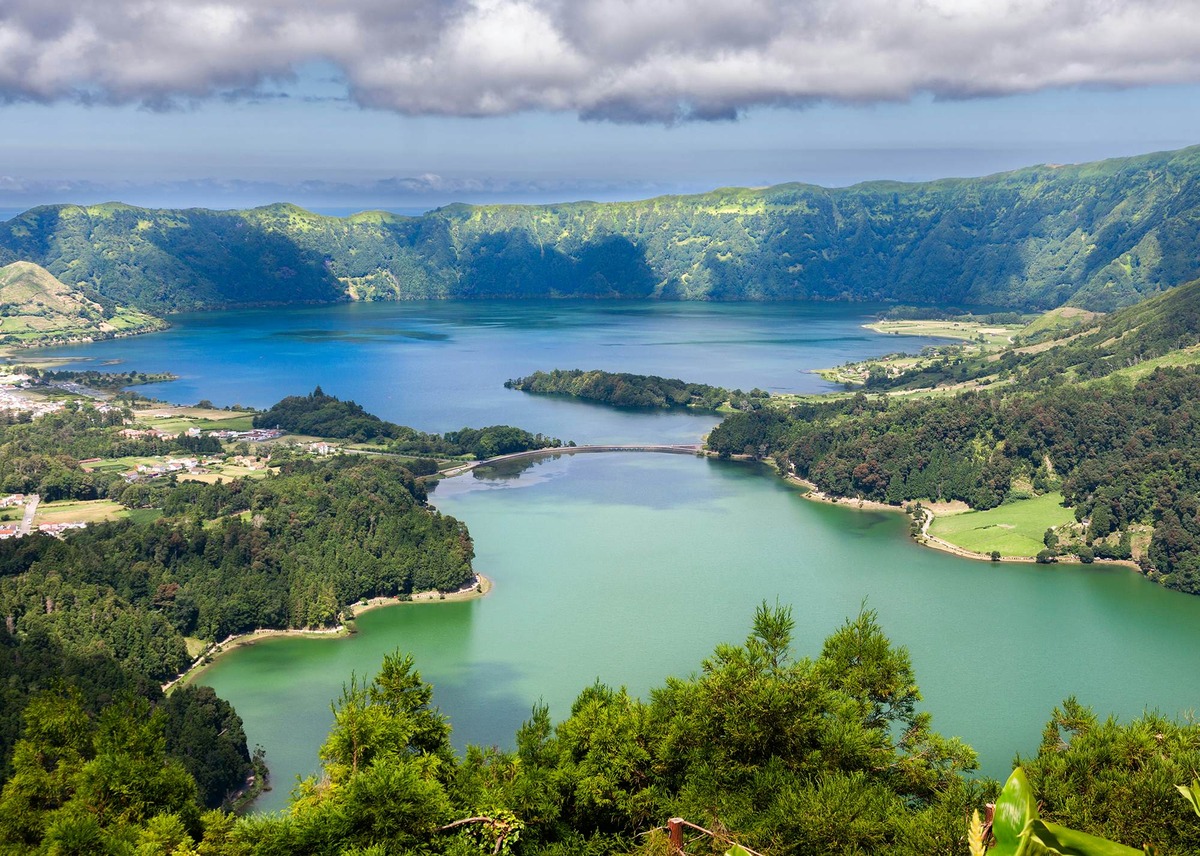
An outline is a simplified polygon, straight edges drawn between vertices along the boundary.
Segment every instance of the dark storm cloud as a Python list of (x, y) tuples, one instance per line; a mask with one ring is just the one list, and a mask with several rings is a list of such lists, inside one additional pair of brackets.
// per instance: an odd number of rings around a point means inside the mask
[(288, 0), (0, 0), (0, 100), (135, 102), (157, 107), (209, 97), (260, 97), (265, 84), (290, 80), (305, 63), (329, 62), (341, 69), (352, 100), (363, 106), (412, 115), (490, 116), (533, 110), (574, 113), (584, 118), (639, 122), (727, 119), (758, 105), (801, 106), (820, 101), (859, 103), (903, 100), (923, 92), (946, 98), (992, 96), (1071, 86), (1127, 86), (1200, 80), (1200, 0), (739, 0), (330, 0), (306, 4)]

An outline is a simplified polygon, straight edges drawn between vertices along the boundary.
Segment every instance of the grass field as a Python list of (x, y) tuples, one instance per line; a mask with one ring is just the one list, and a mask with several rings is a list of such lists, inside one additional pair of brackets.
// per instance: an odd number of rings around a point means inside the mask
[(91, 523), (124, 518), (129, 515), (128, 509), (113, 500), (95, 500), (91, 501), (65, 501), (39, 504), (35, 518), (35, 524), (52, 523), (81, 522)]
[(1018, 332), (1020, 337), (1024, 341), (1028, 341), (1060, 335), (1072, 329), (1088, 323), (1102, 314), (1073, 307), (1060, 307), (1044, 313)]
[(1043, 536), (1047, 528), (1075, 520), (1073, 511), (1061, 505), (1062, 495), (1056, 492), (1003, 505), (987, 511), (975, 511), (937, 517), (929, 528), (930, 534), (964, 549), (985, 554), (997, 549), (1002, 556), (1033, 557), (1044, 548)]
[(1200, 362), (1200, 346), (1194, 346), (1187, 348), (1173, 351), (1163, 356), (1146, 360), (1134, 366), (1118, 369), (1109, 376), (1122, 376), (1135, 380), (1141, 379), (1161, 367), (1177, 367), (1194, 365)]
[(176, 412), (155, 414), (137, 413), (138, 421), (146, 423), (159, 430), (179, 433), (193, 427), (205, 430), (220, 430), (247, 431), (251, 429), (254, 414), (249, 413), (191, 408), (177, 408)]
[(134, 523), (140, 525), (150, 523), (158, 519), (162, 516), (162, 510), (157, 508), (140, 508), (128, 510), (127, 514), (129, 519)]
[(269, 468), (253, 470), (247, 468), (235, 466), (212, 467), (209, 473), (182, 473), (177, 476), (178, 481), (192, 481), (211, 484), (229, 481), (240, 478), (261, 479), (277, 471)]
[(899, 335), (946, 338), (983, 343), (992, 346), (1005, 346), (1011, 343), (1011, 337), (1022, 329), (1022, 325), (995, 325), (972, 322), (945, 320), (899, 320), (897, 321), (879, 321), (865, 326), (873, 331), (887, 335)]
[(103, 459), (99, 461), (82, 465), (84, 471), (108, 473), (129, 471), (134, 470), (140, 465), (152, 466), (162, 464), (166, 456), (132, 456), (112, 459)]
[(837, 367), (819, 369), (815, 372), (828, 381), (853, 386), (860, 385), (865, 381), (872, 366), (881, 367), (893, 376), (912, 369), (926, 366), (946, 355), (962, 356), (966, 357), (992, 353), (1011, 345), (1013, 335), (1022, 328), (1016, 325), (990, 325), (973, 322), (942, 320), (905, 320), (901, 321), (879, 321), (863, 326), (882, 335), (934, 337), (953, 340), (952, 344), (932, 346), (925, 349), (919, 354), (899, 352)]

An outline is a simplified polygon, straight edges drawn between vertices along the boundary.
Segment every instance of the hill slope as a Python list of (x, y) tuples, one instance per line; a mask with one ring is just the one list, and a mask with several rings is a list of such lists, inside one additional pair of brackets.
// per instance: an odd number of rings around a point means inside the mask
[(80, 289), (66, 285), (40, 266), (27, 262), (16, 262), (0, 268), (0, 344), (34, 345), (83, 338), (106, 338), (125, 333), (141, 332), (161, 328), (165, 322), (146, 314), (113, 306), (110, 301), (98, 301)]
[(450, 206), (413, 219), (373, 211), (347, 218), (322, 217), (287, 204), (244, 211), (148, 210), (119, 205), (39, 207), (0, 225), (0, 260), (30, 259), (114, 299), (152, 310), (363, 299), (577, 296), (740, 300), (837, 299), (1049, 308), (1066, 302), (1103, 312), (1200, 276), (1200, 146), (1183, 150), (1067, 167), (1040, 166), (978, 179), (950, 179), (918, 184), (875, 182), (839, 189), (793, 184), (619, 203), (580, 203), (540, 206)]
[(897, 375), (871, 377), (865, 386), (874, 390), (894, 389), (919, 390), (974, 381), (1004, 381), (1027, 385), (1087, 381), (1119, 374), (1138, 379), (1158, 367), (1200, 364), (1200, 280), (1195, 280), (1106, 315), (1067, 318), (1079, 324), (1052, 329), (1064, 313), (1052, 312), (1027, 327), (1015, 345), (999, 353), (972, 357), (932, 359), (913, 369)]

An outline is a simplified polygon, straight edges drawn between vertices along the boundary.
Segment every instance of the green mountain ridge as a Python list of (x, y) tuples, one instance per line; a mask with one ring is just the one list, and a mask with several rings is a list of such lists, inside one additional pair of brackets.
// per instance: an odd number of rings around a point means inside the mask
[(455, 204), (415, 218), (370, 211), (344, 218), (324, 217), (286, 203), (242, 211), (150, 210), (114, 203), (85, 207), (66, 205), (38, 207), (0, 224), (0, 261), (36, 261), (67, 282), (83, 284), (108, 298), (158, 312), (219, 307), (385, 299), (607, 297), (714, 300), (860, 300), (1045, 309), (1066, 303), (1104, 312), (1200, 277), (1200, 257), (1195, 252), (1200, 226), (1200, 146), (1174, 151), (1072, 166), (1037, 166), (992, 176), (911, 184), (882, 180), (838, 189), (791, 183), (760, 189), (726, 188), (692, 196), (668, 196), (636, 202), (474, 206)]

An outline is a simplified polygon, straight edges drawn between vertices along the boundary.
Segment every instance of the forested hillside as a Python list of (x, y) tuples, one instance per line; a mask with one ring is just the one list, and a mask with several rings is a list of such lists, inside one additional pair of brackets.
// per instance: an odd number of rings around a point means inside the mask
[[(734, 842), (774, 856), (923, 856), (966, 853), (968, 816), (996, 798), (998, 783), (973, 777), (974, 752), (932, 730), (907, 652), (889, 643), (872, 612), (864, 612), (837, 629), (813, 657), (795, 657), (790, 645), (793, 622), (789, 609), (762, 605), (743, 645), (721, 644), (692, 676), (668, 679), (643, 700), (599, 682), (582, 690), (565, 718), (555, 724), (540, 704), (515, 736), (515, 749), (471, 747), (458, 756), (450, 744), (450, 724), (436, 707), (410, 656), (387, 654), (377, 676), (351, 678), (334, 708), (334, 723), (320, 752), (322, 771), (297, 785), (288, 812), (240, 818), (214, 811), (203, 813), (177, 759), (164, 750), (163, 719), (134, 700), (91, 711), (61, 693), (40, 694), (27, 709), (25, 733), (15, 749), (14, 774), (0, 792), (0, 837), (5, 853), (130, 853), (231, 856), (282, 854), (473, 856), (567, 856), (571, 854), (657, 856), (673, 853), (663, 826), (672, 816), (689, 820), (686, 852), (702, 856), (725, 854)], [(1149, 714), (1129, 724), (1101, 721), (1070, 698), (1053, 712), (1036, 755), (1022, 760), (1041, 818), (1134, 846), (1062, 851), (1082, 854), (1154, 852), (1166, 856), (1193, 854), (1200, 845), (1200, 824), (1174, 786), (1191, 780), (1200, 761), (1200, 727)]]
[(893, 300), (910, 303), (979, 304), (1018, 308), (1049, 308), (1066, 302), (1105, 311), (1200, 276), (1200, 146), (1177, 151), (1075, 166), (1039, 166), (989, 177), (910, 184), (879, 181), (836, 190), (792, 183), (763, 189), (733, 189), (625, 203), (579, 203), (539, 206), (450, 206), (416, 218), (369, 212), (342, 219), (319, 216), (287, 204), (244, 211), (148, 210), (119, 205), (41, 207), (0, 224), (0, 262), (23, 260), (39, 263), (70, 284), (82, 284), (109, 298), (153, 312), (234, 305), (321, 302), (348, 299), (607, 297), (736, 300)]
[[(1200, 279), (1111, 313), (1082, 321), (1045, 337), (1035, 335), (1035, 344), (1027, 345), (1021, 341), (997, 354), (983, 354), (967, 358), (947, 356), (902, 373), (868, 372), (866, 389), (911, 390), (970, 381), (1015, 383), (1024, 386), (1084, 381), (1116, 375), (1140, 377), (1159, 365), (1185, 365), (1200, 361)], [(1026, 329), (1037, 331), (1041, 325), (1036, 322)]]
[(1200, 594), (1200, 445), (1194, 427), (1200, 419), (1200, 367), (1182, 369), (1158, 369), (1135, 384), (1069, 385), (1031, 393), (969, 392), (954, 396), (910, 399), (869, 398), (861, 394), (836, 403), (801, 405), (786, 413), (733, 414), (712, 432), (708, 447), (722, 454), (772, 455), (782, 468), (810, 481), (827, 494), (901, 504), (921, 500), (960, 500), (977, 509), (988, 509), (1028, 491), (1061, 490), (1083, 528), (1080, 545), (1088, 557), (1130, 559), (1132, 530), (1140, 524), (1153, 534), (1141, 562), (1165, 586)]

